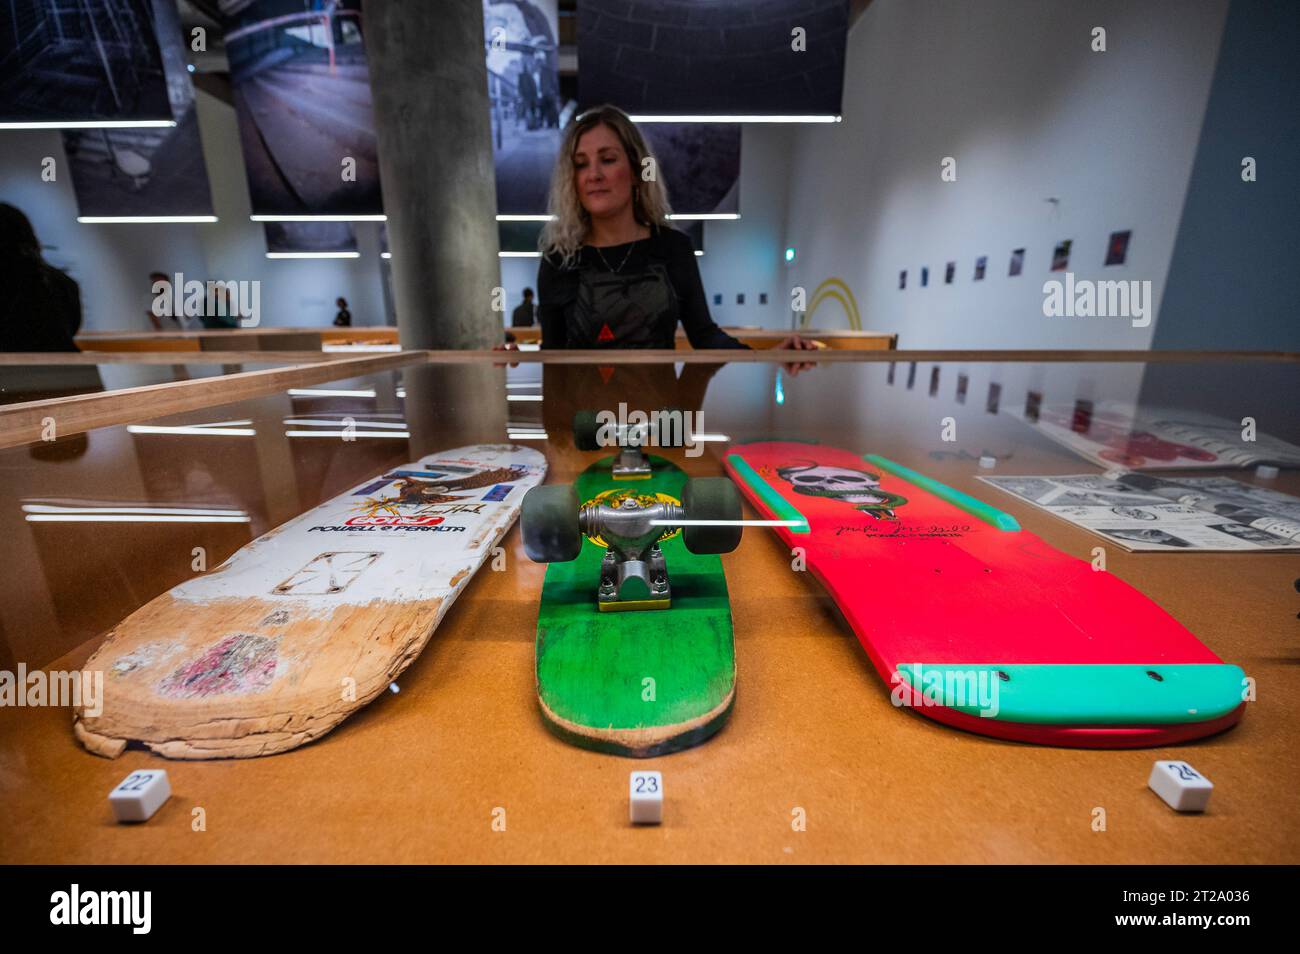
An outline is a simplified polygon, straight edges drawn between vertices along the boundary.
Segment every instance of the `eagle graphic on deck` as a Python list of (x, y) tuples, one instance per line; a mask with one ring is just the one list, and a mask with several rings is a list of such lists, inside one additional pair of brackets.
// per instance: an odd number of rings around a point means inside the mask
[(503, 483), (509, 483), (523, 478), (528, 471), (522, 467), (502, 467), (484, 471), (465, 477), (453, 479), (421, 479), (393, 474), (384, 476), (396, 481), (396, 495), (367, 499), (362, 505), (362, 511), (372, 517), (382, 511), (397, 514), (399, 508), (412, 508), (449, 503), (469, 499), (463, 492)]

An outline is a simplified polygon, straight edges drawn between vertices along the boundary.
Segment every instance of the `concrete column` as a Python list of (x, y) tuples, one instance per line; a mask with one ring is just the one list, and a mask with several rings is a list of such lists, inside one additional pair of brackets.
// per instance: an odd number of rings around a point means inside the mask
[(372, 93), (399, 334), (405, 348), (487, 348), (502, 341), (502, 317), (492, 310), (492, 291), (500, 282), (495, 185), (481, 0), (367, 0), (364, 10), (364, 32)]

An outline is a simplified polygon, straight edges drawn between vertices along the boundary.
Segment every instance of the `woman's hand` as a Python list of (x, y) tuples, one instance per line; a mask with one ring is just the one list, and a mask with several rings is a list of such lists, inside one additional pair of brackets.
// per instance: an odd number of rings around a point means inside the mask
[[(788, 336), (776, 346), (776, 350), (822, 350), (825, 346), (811, 339), (804, 339), (796, 332)], [(787, 371), (792, 377), (803, 371), (814, 367), (816, 363), (808, 362), (795, 362), (784, 365)]]
[[(517, 344), (512, 340), (505, 343), (493, 346), (492, 351), (510, 351), (517, 352), (520, 350)], [(493, 367), (499, 367), (508, 366), (512, 368), (518, 366), (518, 362), (493, 362)]]

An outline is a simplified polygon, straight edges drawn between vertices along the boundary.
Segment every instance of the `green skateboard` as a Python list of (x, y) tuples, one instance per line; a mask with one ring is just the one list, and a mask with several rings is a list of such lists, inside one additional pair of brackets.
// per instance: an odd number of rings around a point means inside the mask
[(533, 561), (549, 563), (542, 591), (536, 648), (536, 684), (541, 711), (552, 732), (579, 746), (632, 757), (650, 757), (697, 745), (722, 728), (734, 700), (735, 668), (731, 613), (720, 554), (733, 550), (740, 540), (740, 494), (728, 478), (690, 478), (664, 457), (626, 450), (590, 465), (574, 484), (534, 487), (523, 500), (521, 522), (526, 552)]

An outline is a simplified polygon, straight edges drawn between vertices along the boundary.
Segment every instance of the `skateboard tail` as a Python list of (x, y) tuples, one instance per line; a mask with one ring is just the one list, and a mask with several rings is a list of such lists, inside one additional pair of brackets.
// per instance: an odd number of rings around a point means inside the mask
[(559, 738), (571, 744), (594, 751), (634, 758), (651, 758), (669, 754), (699, 745), (721, 730), (728, 718), (734, 704), (735, 694), (734, 684), (732, 689), (712, 710), (685, 722), (668, 725), (618, 729), (612, 728), (598, 729), (565, 719), (549, 708), (539, 695), (539, 703), (547, 728)]

